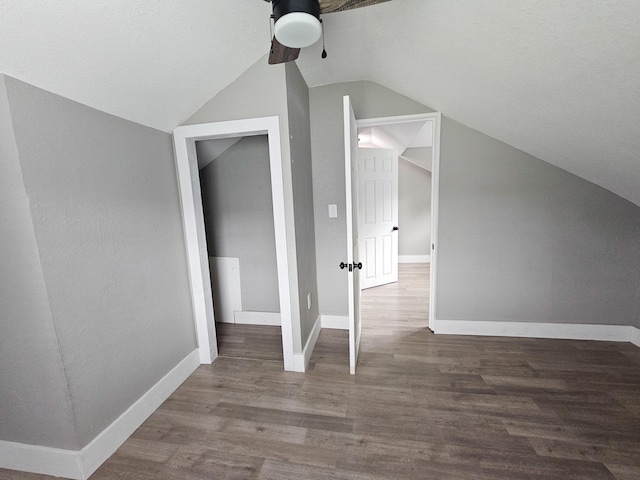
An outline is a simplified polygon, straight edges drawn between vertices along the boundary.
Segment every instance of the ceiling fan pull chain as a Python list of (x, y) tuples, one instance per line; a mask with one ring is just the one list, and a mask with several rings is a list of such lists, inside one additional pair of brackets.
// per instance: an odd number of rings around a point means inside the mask
[(273, 27), (274, 21), (274, 17), (275, 16), (271, 15), (269, 20), (270, 32), (270, 38), (273, 39), (274, 37)]
[(324, 29), (324, 24), (322, 19), (320, 19), (320, 21), (322, 29), (322, 36), (323, 50), (321, 56), (322, 59), (326, 59), (327, 57), (327, 53), (325, 48)]

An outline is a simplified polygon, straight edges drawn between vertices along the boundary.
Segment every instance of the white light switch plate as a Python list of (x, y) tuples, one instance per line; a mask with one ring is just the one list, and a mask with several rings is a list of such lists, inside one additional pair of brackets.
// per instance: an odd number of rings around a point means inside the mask
[(328, 205), (329, 218), (337, 218), (337, 205), (335, 204), (332, 204)]

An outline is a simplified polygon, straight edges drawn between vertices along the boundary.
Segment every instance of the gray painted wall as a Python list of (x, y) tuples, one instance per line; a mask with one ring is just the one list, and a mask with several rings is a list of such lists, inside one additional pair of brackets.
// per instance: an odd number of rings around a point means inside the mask
[[(360, 81), (315, 87), (309, 90), (310, 98), (311, 128), (313, 134), (311, 139), (313, 166), (313, 188), (316, 241), (316, 259), (318, 278), (319, 310), (321, 314), (345, 316), (348, 314), (347, 296), (347, 274), (338, 267), (346, 258), (345, 194), (343, 112), (343, 95), (350, 95), (354, 110), (357, 119), (373, 118), (431, 112), (432, 110), (373, 82)], [(328, 204), (338, 204), (338, 218), (328, 218)]]
[(430, 255), (431, 233), (431, 173), (399, 157), (398, 180), (398, 219), (400, 228), (398, 238), (399, 255)]
[(5, 77), (0, 77), (0, 299), (0, 440), (22, 443), (74, 448), (78, 446), (67, 385), (48, 300), (29, 207), (29, 200), (24, 187), (17, 147), (15, 143), (4, 82)]
[[(280, 117), (280, 129), (287, 128), (286, 79), (284, 65), (268, 65), (266, 55), (235, 80), (206, 103), (182, 124), (187, 125), (262, 117), (276, 115)], [(283, 137), (283, 148), (288, 153), (288, 137)]]
[[(200, 179), (209, 256), (239, 258), (243, 307), (244, 311), (280, 312), (278, 290), (272, 196), (271, 189), (268, 138), (264, 135), (243, 138), (200, 171)], [(205, 142), (198, 142), (197, 148), (200, 153), (200, 144)]]
[[(64, 419), (69, 406), (52, 405), (50, 397), (31, 384), (34, 380), (26, 371), (9, 370), (34, 406), (16, 422), (32, 433), (22, 441), (38, 438), (35, 443), (60, 448), (82, 448), (110, 424), (196, 347), (174, 161), (170, 135), (103, 113), (10, 78), (6, 83), (25, 190), (31, 209), (30, 213), (53, 325), (52, 333), (41, 285), (33, 289), (29, 298), (40, 318), (20, 319), (23, 338), (38, 343), (22, 345), (30, 351), (43, 351), (49, 360), (58, 351), (65, 375), (74, 424), (52, 432), (50, 422), (38, 423), (39, 409)], [(49, 368), (53, 369), (54, 397), (63, 393), (55, 361)], [(22, 251), (26, 266), (36, 264), (32, 244)], [(45, 329), (39, 334), (27, 332), (34, 323)], [(37, 270), (28, 281), (37, 284)], [(20, 202), (20, 192), (13, 192), (14, 201)], [(66, 433), (75, 428), (75, 439)], [(19, 272), (11, 271), (9, 277), (18, 276)]]
[[(298, 260), (298, 278), (302, 344), (305, 344), (319, 315), (315, 250), (316, 251), (314, 222), (310, 118), (309, 107), (309, 90), (295, 63), (286, 63), (287, 98), (293, 183), (294, 208), (296, 231), (296, 248)], [(311, 308), (308, 308), (307, 294), (311, 294)]]
[(638, 325), (640, 274), (640, 208), (608, 191), (449, 119), (444, 118), (442, 127), (440, 180), (438, 310), (436, 314), (439, 319), (570, 323)]
[(430, 172), (432, 167), (433, 147), (412, 147), (404, 150), (401, 155), (404, 159), (414, 163), (424, 168)]

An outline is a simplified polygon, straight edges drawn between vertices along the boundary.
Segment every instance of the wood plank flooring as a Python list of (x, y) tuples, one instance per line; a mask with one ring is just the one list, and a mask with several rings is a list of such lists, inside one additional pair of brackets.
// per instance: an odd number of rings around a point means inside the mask
[(216, 334), (218, 341), (219, 355), (227, 357), (247, 358), (280, 362), (283, 366), (282, 340), (280, 327), (256, 325), (240, 325), (225, 323), (216, 323)]
[[(313, 480), (346, 479), (537, 480), (640, 479), (640, 349), (630, 344), (599, 342), (450, 336), (435, 336), (428, 331), (428, 265), (401, 265), (399, 283), (363, 291), (363, 338), (357, 376), (349, 376), (347, 332), (323, 329), (306, 374), (283, 372), (278, 327), (221, 328), (220, 358), (211, 366), (201, 366), (93, 476), (91, 480), (132, 479), (210, 479)], [(1, 480), (43, 480), (51, 477), (0, 471)]]

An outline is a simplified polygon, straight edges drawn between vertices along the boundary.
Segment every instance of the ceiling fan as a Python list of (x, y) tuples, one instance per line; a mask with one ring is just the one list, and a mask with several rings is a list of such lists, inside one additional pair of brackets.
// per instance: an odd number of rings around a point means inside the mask
[[(274, 30), (268, 63), (275, 64), (289, 62), (297, 59), (301, 48), (309, 46), (318, 41), (322, 35), (321, 14), (343, 11), (377, 4), (389, 1), (390, 0), (264, 0), (272, 3), (274, 26)], [(323, 59), (327, 53), (323, 51)]]

